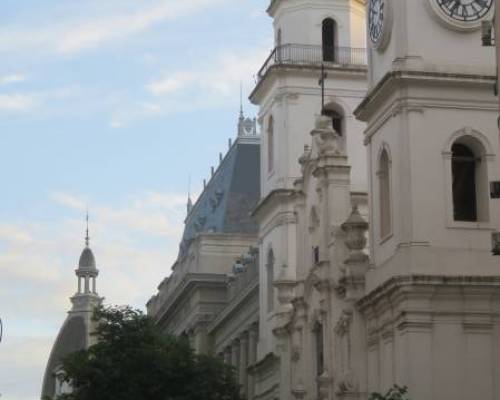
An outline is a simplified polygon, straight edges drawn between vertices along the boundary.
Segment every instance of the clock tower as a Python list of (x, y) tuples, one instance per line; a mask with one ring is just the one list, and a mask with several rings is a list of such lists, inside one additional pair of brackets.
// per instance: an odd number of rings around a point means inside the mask
[(373, 267), (366, 275), (366, 296), (358, 303), (366, 319), (368, 359), (368, 390), (385, 390), (394, 383), (410, 386), (411, 399), (500, 399), (500, 386), (493, 384), (500, 371), (500, 299), (498, 295), (500, 276), (499, 262), (491, 256), (491, 232), (500, 227), (500, 202), (490, 198), (489, 183), (500, 179), (500, 144), (497, 126), (498, 106), (494, 92), (495, 74), (494, 49), (481, 46), (481, 22), (493, 17), (493, 0), (368, 0), (367, 5), (367, 26), (369, 69), (369, 92), (354, 114), (367, 123), (365, 141), (368, 151), (370, 206), (370, 248)]

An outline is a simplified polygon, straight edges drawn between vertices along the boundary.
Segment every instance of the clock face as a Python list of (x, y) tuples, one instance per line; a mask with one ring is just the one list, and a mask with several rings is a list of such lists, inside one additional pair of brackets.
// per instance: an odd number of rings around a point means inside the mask
[(380, 42), (383, 32), (384, 24), (386, 16), (385, 7), (386, 9), (386, 4), (385, 0), (370, 0), (369, 9), (369, 32), (371, 41), (375, 44)]
[(445, 15), (454, 20), (464, 22), (471, 22), (478, 21), (489, 13), (493, 6), (493, 0), (434, 0)]

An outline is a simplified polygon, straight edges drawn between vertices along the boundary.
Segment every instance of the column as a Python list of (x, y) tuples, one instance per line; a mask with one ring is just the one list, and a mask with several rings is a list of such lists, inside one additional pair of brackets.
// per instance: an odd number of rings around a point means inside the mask
[(78, 276), (78, 293), (81, 293), (81, 278), (82, 277)]
[(96, 290), (96, 277), (92, 277), (92, 291), (95, 295), (97, 293)]
[(89, 293), (89, 276), (85, 276), (85, 292), (86, 294)]
[[(249, 328), (249, 335), (248, 358), (248, 364), (251, 366), (255, 365), (257, 358), (257, 343), (258, 337), (257, 324), (252, 324)], [(251, 400), (255, 397), (255, 378), (253, 374), (248, 374), (248, 399)]]
[(231, 363), (231, 361), (232, 353), (231, 346), (227, 346), (224, 351), (224, 362), (228, 365), (232, 364)]
[(239, 382), (243, 396), (246, 396), (248, 388), (247, 374), (248, 358), (248, 332), (245, 331), (240, 337), (240, 346), (239, 369)]
[(236, 338), (232, 343), (231, 348), (231, 364), (234, 368), (235, 366), (237, 377), (238, 375), (238, 371), (239, 363), (238, 365), (239, 357), (239, 342)]

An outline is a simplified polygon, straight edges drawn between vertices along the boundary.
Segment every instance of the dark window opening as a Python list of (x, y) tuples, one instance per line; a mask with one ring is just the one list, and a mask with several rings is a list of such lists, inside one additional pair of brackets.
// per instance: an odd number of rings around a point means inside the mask
[(323, 326), (320, 322), (316, 322), (314, 330), (315, 341), (316, 351), (316, 375), (321, 376), (324, 371), (324, 337)]
[(335, 54), (336, 24), (334, 20), (330, 18), (328, 18), (323, 21), (322, 30), (323, 57), (323, 61), (330, 62), (335, 61)]
[(343, 136), (343, 119), (342, 115), (337, 112), (333, 110), (328, 109), (324, 109), (324, 114), (332, 119), (332, 126), (335, 131), (341, 136)]
[(472, 151), (467, 146), (457, 143), (452, 146), (452, 186), (453, 196), (454, 220), (459, 221), (477, 221), (476, 177), (476, 160)]
[(319, 246), (318, 248), (317, 246), (313, 248), (313, 261), (314, 265), (320, 264), (319, 263), (320, 259), (319, 250)]

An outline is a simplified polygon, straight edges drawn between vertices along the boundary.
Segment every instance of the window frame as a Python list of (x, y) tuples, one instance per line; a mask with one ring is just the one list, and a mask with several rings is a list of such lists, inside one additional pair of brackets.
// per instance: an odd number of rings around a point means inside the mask
[[(377, 234), (381, 245), (393, 236), (393, 222), (394, 218), (393, 207), (393, 196), (392, 173), (392, 159), (390, 150), (387, 144), (384, 143), (380, 148), (377, 159), (377, 168), (376, 172), (377, 182), (377, 197), (378, 207), (377, 212), (379, 229)], [(382, 178), (385, 174), (386, 186), (386, 194), (385, 192), (386, 207), (383, 208)], [(386, 170), (382, 172), (382, 158), (385, 154), (387, 161)], [(386, 230), (384, 230), (383, 219), (384, 209), (388, 219)]]
[[(335, 63), (337, 58), (337, 45), (338, 25), (335, 19), (331, 17), (327, 17), (322, 20), (321, 26), (322, 46), (322, 61)], [(332, 35), (331, 42), (326, 40), (329, 33)], [(331, 43), (328, 47), (327, 45)]]
[[(446, 220), (445, 225), (447, 229), (463, 229), (486, 230), (492, 230), (491, 219), (491, 202), (489, 196), (489, 178), (492, 174), (494, 167), (495, 156), (491, 145), (486, 136), (480, 132), (469, 127), (464, 127), (451, 135), (446, 142), (442, 154), (444, 175), (445, 209)], [(453, 177), (452, 172), (452, 146), (456, 143), (472, 143), (479, 148), (482, 154), (478, 157), (473, 148), (473, 153), (481, 160), (481, 164), (483, 177), (479, 180), (487, 187), (482, 190), (478, 189), (480, 192), (476, 199), (478, 206), (481, 199), (481, 210), (478, 209), (478, 217), (481, 213), (485, 213), (476, 221), (455, 221), (454, 216), (453, 194), (452, 181)], [(485, 214), (487, 218), (483, 218)]]

